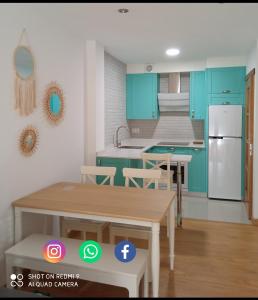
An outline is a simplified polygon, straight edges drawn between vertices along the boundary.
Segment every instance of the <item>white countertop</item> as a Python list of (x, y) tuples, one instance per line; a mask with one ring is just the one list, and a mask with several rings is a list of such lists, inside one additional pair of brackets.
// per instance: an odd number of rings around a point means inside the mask
[[(193, 144), (193, 140), (178, 139), (174, 140), (170, 139), (146, 139), (132, 138), (128, 139), (122, 140), (122, 145), (139, 146), (145, 146), (141, 149), (122, 149), (116, 148), (112, 145), (107, 146), (105, 150), (97, 152), (97, 156), (100, 157), (126, 158), (131, 159), (141, 159), (141, 154), (153, 146), (157, 146), (158, 143), (166, 141), (167, 142), (188, 142), (188, 145), (168, 145), (166, 146), (173, 147), (178, 147), (201, 148), (205, 148), (204, 142), (203, 140), (203, 144)], [(172, 154), (172, 161), (190, 162), (192, 157), (191, 155), (186, 155)], [(161, 147), (166, 145), (158, 145)]]

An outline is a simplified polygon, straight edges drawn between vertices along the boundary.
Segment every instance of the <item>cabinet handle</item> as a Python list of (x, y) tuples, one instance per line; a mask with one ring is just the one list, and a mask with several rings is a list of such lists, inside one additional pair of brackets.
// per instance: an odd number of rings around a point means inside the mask
[(194, 148), (194, 151), (200, 151), (200, 149), (198, 148)]
[(229, 105), (231, 103), (228, 101), (226, 101), (221, 104), (225, 105)]
[(192, 110), (192, 118), (196, 117), (195, 116), (195, 112), (196, 111)]
[(174, 151), (176, 149), (173, 147), (171, 147), (168, 149)]
[(222, 93), (230, 93), (232, 91), (230, 90), (223, 90)]

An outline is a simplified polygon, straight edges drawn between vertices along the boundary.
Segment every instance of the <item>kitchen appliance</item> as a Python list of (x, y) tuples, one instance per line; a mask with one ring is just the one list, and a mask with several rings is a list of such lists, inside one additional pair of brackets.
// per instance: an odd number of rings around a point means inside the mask
[(185, 146), (189, 145), (189, 142), (176, 141), (174, 142), (160, 142), (156, 145), (169, 145), (167, 146), (172, 145), (185, 145)]
[(241, 200), (241, 174), (242, 144), (242, 105), (211, 105), (209, 108), (209, 133), (208, 178), (208, 197), (222, 199)]
[(181, 73), (177, 72), (173, 72), (175, 73), (169, 73), (168, 78), (168, 92), (166, 93), (158, 93), (159, 110), (162, 112), (171, 111), (182, 111), (186, 112), (189, 111), (189, 92), (185, 92), (182, 87), (181, 80)]
[[(182, 191), (188, 191), (188, 164), (186, 163), (182, 163), (181, 166), (181, 183)], [(176, 190), (177, 188), (177, 162), (171, 162), (170, 167), (171, 175), (172, 177), (172, 170), (173, 172), (173, 182), (172, 186), (173, 190)], [(163, 165), (159, 167), (163, 169), (164, 170), (168, 169), (167, 168), (167, 165)], [(166, 189), (166, 183), (163, 188), (162, 184), (161, 183), (159, 188), (164, 189), (162, 188)]]

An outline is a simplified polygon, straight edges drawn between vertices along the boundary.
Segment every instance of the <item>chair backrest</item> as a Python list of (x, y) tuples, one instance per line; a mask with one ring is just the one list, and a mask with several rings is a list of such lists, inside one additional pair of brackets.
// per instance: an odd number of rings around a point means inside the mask
[(143, 188), (148, 188), (153, 182), (155, 185), (155, 189), (158, 189), (158, 184), (161, 177), (161, 170), (144, 169), (132, 168), (123, 168), (123, 175), (125, 178), (125, 187), (129, 187), (130, 180), (137, 188), (141, 188), (141, 186), (134, 180), (137, 179), (143, 179)]
[[(141, 158), (142, 156), (143, 164), (143, 168), (154, 170), (159, 169), (157, 170), (161, 170), (163, 179), (166, 178), (167, 184), (167, 189), (168, 189), (172, 188), (170, 180), (172, 175), (170, 169), (172, 154), (170, 153), (142, 153)], [(159, 168), (163, 165), (167, 166), (166, 167), (166, 170)]]
[(106, 176), (100, 184), (102, 185), (105, 184), (108, 180), (110, 181), (110, 185), (114, 186), (114, 177), (116, 172), (116, 168), (114, 167), (110, 167), (92, 166), (81, 166), (81, 181), (82, 183), (86, 183), (88, 178), (89, 180), (89, 181), (95, 184), (96, 182), (96, 176)]

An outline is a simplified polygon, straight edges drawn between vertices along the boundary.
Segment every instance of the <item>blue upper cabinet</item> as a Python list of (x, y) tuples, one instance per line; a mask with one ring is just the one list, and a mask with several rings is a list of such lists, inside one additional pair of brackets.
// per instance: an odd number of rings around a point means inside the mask
[(207, 69), (207, 78), (208, 100), (209, 104), (217, 105), (222, 104), (240, 105), (244, 105), (245, 99), (245, 81), (246, 67), (226, 67), (224, 68), (213, 68)]
[(206, 114), (206, 110), (207, 98), (205, 91), (205, 71), (195, 71), (190, 73), (190, 118), (193, 120), (200, 120), (205, 119)]
[(159, 82), (157, 73), (145, 73), (143, 74), (127, 74), (126, 81), (126, 113), (127, 119), (158, 119), (159, 115), (157, 95), (159, 90)]
[(207, 69), (208, 81), (208, 93), (211, 94), (225, 94), (223, 95), (232, 94), (243, 94), (245, 86), (244, 87), (245, 80), (246, 68), (244, 67), (226, 67), (224, 68), (211, 68)]

